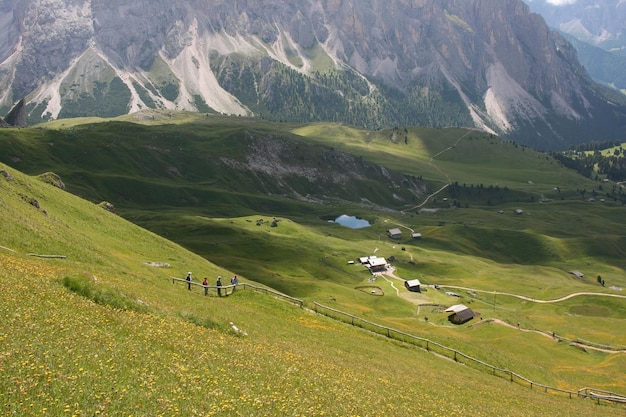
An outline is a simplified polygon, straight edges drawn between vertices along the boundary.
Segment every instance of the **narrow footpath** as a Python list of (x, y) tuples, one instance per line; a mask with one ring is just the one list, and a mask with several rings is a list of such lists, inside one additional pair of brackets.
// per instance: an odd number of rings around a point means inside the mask
[[(480, 290), (466, 287), (447, 285), (440, 285), (440, 289), (446, 288), (455, 289), (459, 289), (479, 293), (500, 295), (504, 295), (518, 298), (527, 301), (538, 303), (556, 303), (576, 297), (583, 296), (593, 296), (612, 297), (626, 299), (625, 295), (607, 293), (587, 292), (579, 292), (570, 294), (556, 299), (546, 300), (541, 300), (523, 295), (493, 291)], [(534, 329), (528, 329), (513, 325), (497, 318), (489, 318), (476, 324), (481, 325), (489, 323), (493, 323), (521, 331), (536, 333), (553, 340), (562, 340), (562, 338), (552, 333)], [(390, 269), (382, 275), (383, 279), (390, 283), (391, 287), (396, 291), (396, 295), (420, 307), (423, 302), (416, 299), (403, 297), (398, 288), (395, 287), (394, 282), (388, 278), (404, 282), (404, 280), (395, 274), (395, 269)], [(614, 354), (619, 353), (626, 353), (626, 349), (608, 349), (595, 346), (577, 341), (571, 341), (569, 345), (576, 346), (581, 348)], [(433, 285), (425, 286), (434, 289)]]

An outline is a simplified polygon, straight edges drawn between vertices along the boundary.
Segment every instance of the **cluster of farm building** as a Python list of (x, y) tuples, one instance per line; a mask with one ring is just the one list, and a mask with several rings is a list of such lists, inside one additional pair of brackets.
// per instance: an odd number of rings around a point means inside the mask
[[(390, 266), (386, 258), (377, 256), (366, 256), (358, 258), (359, 263), (367, 268), (372, 274), (383, 273), (387, 271)], [(456, 324), (462, 324), (472, 319), (475, 314), (470, 308), (462, 304), (457, 304), (451, 306), (444, 310), (446, 313), (453, 313), (449, 317), (450, 321)], [(412, 279), (410, 280), (405, 280), (404, 285), (407, 290), (411, 292), (422, 292), (422, 283), (417, 279)], [(458, 296), (456, 293), (446, 292), (447, 295)], [(438, 285), (433, 287), (439, 289)]]

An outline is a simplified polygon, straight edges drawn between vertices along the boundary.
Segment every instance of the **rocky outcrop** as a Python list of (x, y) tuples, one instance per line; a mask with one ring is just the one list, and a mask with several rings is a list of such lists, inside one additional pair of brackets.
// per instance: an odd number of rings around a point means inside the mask
[(62, 190), (66, 190), (66, 187), (60, 176), (58, 174), (51, 172), (45, 172), (47, 173), (40, 174), (37, 178), (44, 182), (54, 186)]
[(23, 127), (27, 126), (27, 121), (25, 105), (25, 100), (21, 99), (11, 110), (4, 119), (4, 122), (10, 126), (19, 127)]

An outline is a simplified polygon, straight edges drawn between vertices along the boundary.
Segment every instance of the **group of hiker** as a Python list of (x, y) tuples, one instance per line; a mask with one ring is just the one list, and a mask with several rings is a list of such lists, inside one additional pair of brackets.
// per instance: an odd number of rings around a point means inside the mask
[[(218, 276), (216, 282), (218, 296), (222, 297), (222, 289), (223, 285), (221, 276)], [(208, 278), (205, 277), (202, 284), (204, 288), (204, 296), (208, 295), (208, 291), (209, 287)], [(233, 290), (234, 292), (238, 284), (238, 278), (235, 274), (230, 281)], [(192, 273), (188, 272), (186, 279), (188, 287), (188, 290), (191, 290), (192, 282), (193, 278), (192, 277)]]

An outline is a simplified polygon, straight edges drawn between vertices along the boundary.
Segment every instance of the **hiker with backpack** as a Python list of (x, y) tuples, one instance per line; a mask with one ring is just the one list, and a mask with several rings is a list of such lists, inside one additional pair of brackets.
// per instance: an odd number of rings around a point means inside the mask
[(204, 295), (207, 296), (208, 294), (208, 278), (205, 277), (203, 282), (202, 284), (204, 288)]
[(218, 276), (216, 284), (217, 286), (218, 297), (219, 295), (221, 298), (222, 293), (221, 290), (222, 284), (221, 280), (221, 276)]

